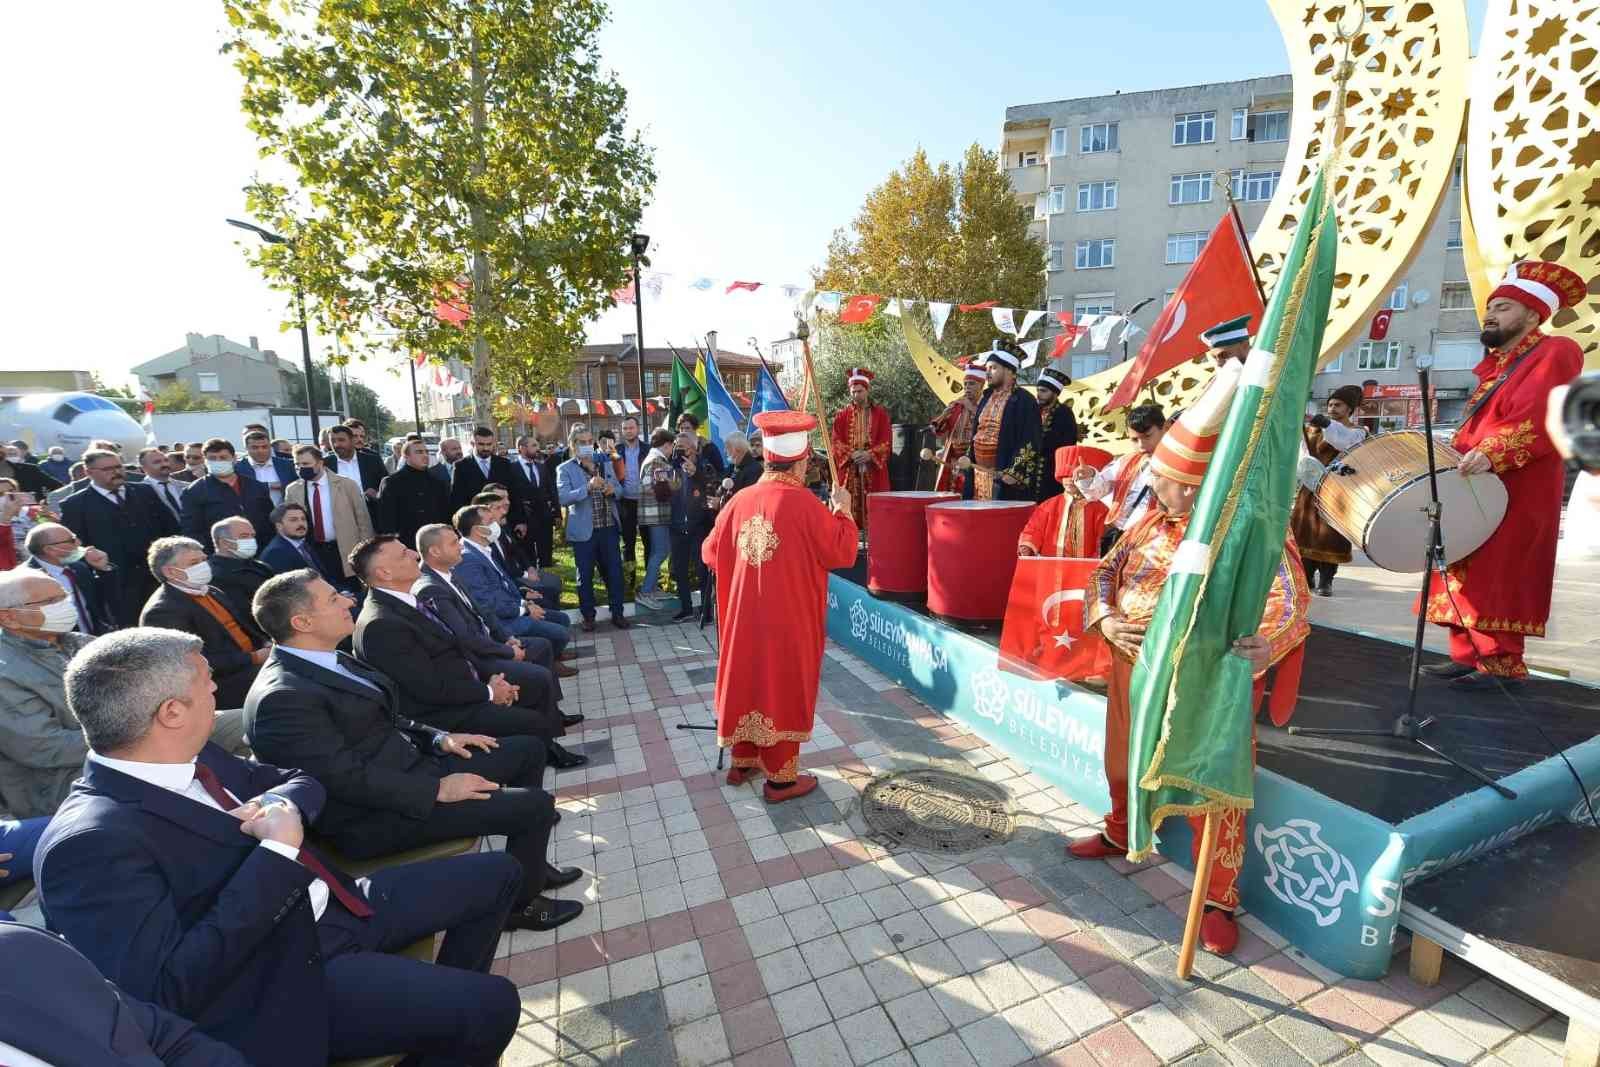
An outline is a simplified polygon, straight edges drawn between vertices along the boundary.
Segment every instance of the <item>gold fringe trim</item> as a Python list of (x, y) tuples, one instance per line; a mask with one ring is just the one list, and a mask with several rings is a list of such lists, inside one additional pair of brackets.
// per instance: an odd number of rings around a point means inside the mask
[(717, 741), (719, 747), (729, 747), (740, 742), (750, 742), (763, 749), (782, 742), (803, 742), (811, 740), (811, 731), (780, 731), (773, 720), (760, 712), (754, 710), (745, 714), (739, 721), (731, 735), (723, 735), (719, 730)]

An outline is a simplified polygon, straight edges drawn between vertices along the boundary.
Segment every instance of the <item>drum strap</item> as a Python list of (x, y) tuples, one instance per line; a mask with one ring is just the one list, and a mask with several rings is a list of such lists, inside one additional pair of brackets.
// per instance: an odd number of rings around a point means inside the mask
[(1510, 380), (1514, 374), (1540, 345), (1536, 343), (1516, 358), (1497, 379), (1491, 387), (1485, 392), (1466, 410), (1462, 419), (1462, 425), (1469, 421), (1476, 412), (1485, 406), (1498, 390)]

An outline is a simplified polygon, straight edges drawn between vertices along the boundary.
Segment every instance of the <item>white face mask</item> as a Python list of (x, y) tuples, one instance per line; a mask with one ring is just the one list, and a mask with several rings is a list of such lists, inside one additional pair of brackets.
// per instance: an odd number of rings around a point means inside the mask
[(234, 464), (231, 460), (219, 459), (209, 459), (205, 461), (205, 468), (211, 476), (224, 476), (234, 472)]
[(71, 597), (65, 597), (60, 600), (40, 606), (44, 621), (37, 627), (41, 632), (54, 633), (64, 633), (73, 630), (79, 622), (77, 609)]
[(257, 551), (257, 540), (254, 538), (245, 538), (236, 542), (235, 554), (240, 558), (248, 560), (253, 558)]
[(497, 522), (486, 524), (486, 528), (489, 532), (491, 542), (499, 539), (501, 531), (501, 525)]
[(212, 577), (211, 564), (207, 561), (203, 561), (184, 570), (184, 582), (191, 587), (202, 588), (210, 585)]
[(61, 565), (63, 566), (83, 560), (86, 554), (86, 549), (80, 545), (74, 549), (62, 559)]

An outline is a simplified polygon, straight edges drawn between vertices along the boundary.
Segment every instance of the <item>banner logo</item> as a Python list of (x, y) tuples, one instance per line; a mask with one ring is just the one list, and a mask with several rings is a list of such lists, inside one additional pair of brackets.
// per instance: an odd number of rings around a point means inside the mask
[(1321, 840), (1319, 823), (1304, 819), (1293, 819), (1275, 830), (1259, 824), (1254, 829), (1254, 843), (1266, 863), (1264, 882), (1267, 889), (1286, 903), (1306, 910), (1314, 916), (1319, 927), (1326, 927), (1338, 921), (1342, 913), (1341, 900), (1351, 892), (1360, 892), (1355, 870), (1349, 858)]
[(1010, 697), (1010, 687), (997, 671), (990, 669), (978, 673), (973, 677), (974, 709), (978, 715), (999, 724), (1004, 718)]
[(867, 636), (869, 625), (869, 612), (863, 605), (861, 601), (857, 600), (850, 607), (849, 614), (852, 637), (856, 640), (864, 640)]

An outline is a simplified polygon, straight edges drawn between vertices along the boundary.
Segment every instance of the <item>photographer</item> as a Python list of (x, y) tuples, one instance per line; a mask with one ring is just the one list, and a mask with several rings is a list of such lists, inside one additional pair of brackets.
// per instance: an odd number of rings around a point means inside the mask
[(701, 547), (714, 522), (715, 514), (708, 502), (720, 484), (720, 472), (701, 455), (701, 440), (694, 433), (679, 433), (673, 453), (673, 466), (679, 477), (679, 483), (672, 497), (671, 520), (671, 574), (680, 598), (680, 610), (673, 621), (685, 621), (694, 615), (692, 591), (689, 579), (691, 568), (698, 574), (700, 589), (705, 590), (707, 572), (700, 555)]
[(558, 500), (567, 509), (565, 537), (573, 549), (578, 569), (578, 590), (583, 631), (592, 632), (595, 627), (594, 571), (597, 563), (606, 585), (612, 625), (619, 630), (630, 627), (624, 616), (623, 587), (620, 558), (620, 530), (617, 503), (621, 487), (610, 462), (596, 452), (590, 431), (580, 424), (570, 430), (569, 442), (573, 456), (557, 468)]
[(673, 453), (674, 433), (663, 427), (654, 431), (650, 439), (650, 447), (641, 464), (639, 472), (640, 490), (637, 514), (638, 524), (646, 549), (646, 567), (635, 596), (636, 604), (650, 610), (659, 610), (663, 605), (660, 599), (659, 568), (671, 553), (672, 537), (671, 519), (673, 499), (681, 483), (681, 476), (674, 464)]

